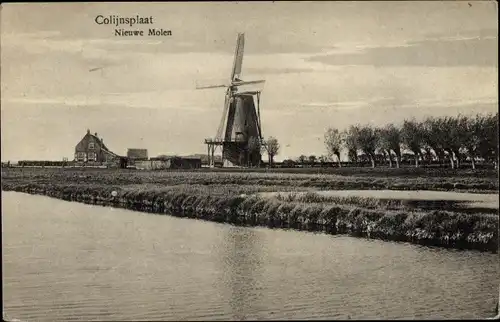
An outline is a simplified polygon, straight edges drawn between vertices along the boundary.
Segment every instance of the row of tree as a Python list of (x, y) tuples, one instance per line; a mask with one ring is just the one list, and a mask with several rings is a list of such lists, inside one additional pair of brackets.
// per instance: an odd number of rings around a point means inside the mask
[(456, 117), (429, 117), (422, 121), (406, 120), (400, 126), (389, 124), (383, 127), (375, 127), (368, 125), (354, 125), (343, 131), (333, 128), (327, 130), (324, 137), (326, 149), (329, 157), (336, 156), (340, 166), (340, 155), (343, 150), (347, 153), (350, 162), (357, 162), (361, 153), (369, 158), (373, 167), (375, 167), (377, 155), (383, 155), (383, 159), (387, 161), (390, 167), (399, 167), (401, 163), (402, 150), (407, 150), (412, 152), (414, 156), (415, 166), (419, 168), (419, 161), (436, 161), (440, 163), (449, 162), (452, 168), (458, 168), (463, 160), (469, 160), (475, 169), (477, 159), (497, 165), (498, 161), (498, 113), (486, 115), (478, 115), (471, 117), (460, 115)]

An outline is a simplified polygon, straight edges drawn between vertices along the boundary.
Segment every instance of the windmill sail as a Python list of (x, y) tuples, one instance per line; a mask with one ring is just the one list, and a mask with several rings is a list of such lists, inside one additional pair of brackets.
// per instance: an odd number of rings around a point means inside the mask
[(217, 130), (216, 136), (216, 140), (222, 140), (223, 138), (223, 131), (225, 130), (227, 121), (227, 116), (230, 104), (231, 104), (231, 99), (230, 92), (228, 91), (225, 96), (224, 109), (222, 115), (222, 117)]
[(237, 86), (253, 84), (258, 84), (265, 83), (265, 80), (257, 80), (253, 81), (233, 81), (232, 85)]
[(244, 46), (244, 33), (240, 33), (238, 34), (237, 45), (235, 51), (233, 66), (231, 77), (231, 81), (233, 81), (240, 78), (242, 67), (243, 58)]
[(214, 88), (229, 87), (226, 85), (209, 85), (207, 86), (197, 86), (196, 89), (205, 89)]

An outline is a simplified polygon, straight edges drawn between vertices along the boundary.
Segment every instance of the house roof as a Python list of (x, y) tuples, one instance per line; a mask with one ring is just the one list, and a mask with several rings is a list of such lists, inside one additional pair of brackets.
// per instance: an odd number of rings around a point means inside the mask
[(101, 142), (101, 149), (103, 149), (103, 150), (111, 152), (104, 143), (99, 137), (93, 134), (87, 134), (89, 135), (98, 141)]
[(122, 157), (113, 152), (109, 150), (105, 149), (103, 149), (103, 152), (111, 155), (115, 157)]
[(96, 141), (100, 142), (101, 147), (102, 151), (116, 157), (121, 157), (121, 156), (113, 152), (104, 144), (103, 140), (96, 135), (91, 133), (90, 132), (88, 129), (86, 135), (91, 137), (95, 139)]

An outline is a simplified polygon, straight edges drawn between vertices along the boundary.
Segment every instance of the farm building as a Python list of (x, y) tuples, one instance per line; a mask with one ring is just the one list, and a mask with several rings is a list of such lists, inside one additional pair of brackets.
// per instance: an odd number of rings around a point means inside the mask
[(195, 157), (174, 157), (170, 159), (171, 164), (170, 168), (188, 169), (197, 168), (201, 168), (201, 158)]
[(151, 170), (172, 169), (186, 169), (201, 168), (201, 159), (194, 157), (168, 157), (152, 158), (148, 160), (138, 161), (134, 162), (137, 169)]
[(122, 157), (111, 151), (107, 148), (103, 141), (103, 139), (98, 137), (97, 133), (92, 134), (88, 129), (86, 134), (75, 147), (75, 160), (76, 164), (99, 165), (116, 166), (125, 167), (127, 162), (126, 158)]
[(127, 152), (127, 157), (130, 161), (143, 160), (148, 160), (148, 153), (147, 149), (143, 149), (129, 148)]
[(134, 162), (134, 166), (138, 169), (143, 170), (157, 170), (168, 169), (170, 164), (167, 160), (161, 160), (151, 159), (149, 160), (139, 160)]

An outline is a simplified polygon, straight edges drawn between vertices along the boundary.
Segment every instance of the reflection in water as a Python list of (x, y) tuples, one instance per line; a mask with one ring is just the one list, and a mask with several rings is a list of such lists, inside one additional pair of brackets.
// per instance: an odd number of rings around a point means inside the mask
[(224, 293), (229, 300), (231, 311), (232, 319), (239, 320), (244, 320), (248, 318), (256, 308), (255, 304), (258, 299), (262, 298), (262, 288), (259, 284), (260, 278), (262, 262), (260, 255), (258, 236), (254, 230), (237, 227), (231, 227), (224, 231), (221, 248), (221, 259), (219, 263), (222, 265)]
[(11, 318), (31, 321), (106, 320), (160, 320), (328, 319), (405, 318), (475, 318), (492, 316), (498, 299), (499, 269), (497, 255), (472, 251), (457, 251), (364, 239), (261, 228), (249, 228), (87, 205), (5, 191), (2, 195), (3, 286), (4, 312)]

